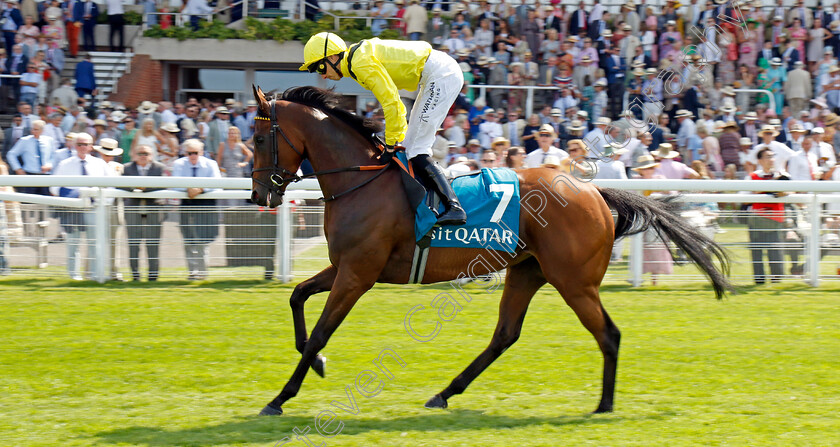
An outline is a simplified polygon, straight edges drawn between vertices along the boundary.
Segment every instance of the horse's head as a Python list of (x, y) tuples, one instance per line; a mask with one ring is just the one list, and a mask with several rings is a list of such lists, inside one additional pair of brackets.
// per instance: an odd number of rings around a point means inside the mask
[[(287, 129), (281, 129), (278, 119), (277, 105), (274, 100), (268, 101), (261, 89), (253, 86), (254, 95), (258, 105), (258, 114), (255, 120), (253, 140), (254, 146), (254, 168), (252, 172), (252, 192), (251, 201), (256, 204), (264, 206), (275, 207), (281, 204), (286, 188), (289, 183), (300, 180), (296, 173), (303, 160), (303, 146), (302, 142), (294, 140), (294, 135), (290, 132), (292, 125), (286, 125)], [(284, 123), (291, 123), (292, 117), (284, 114)]]

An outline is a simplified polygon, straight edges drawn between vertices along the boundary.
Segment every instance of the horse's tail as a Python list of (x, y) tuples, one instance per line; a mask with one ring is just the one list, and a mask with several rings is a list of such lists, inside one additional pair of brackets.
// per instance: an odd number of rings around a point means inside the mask
[[(630, 192), (608, 188), (597, 188), (608, 205), (618, 213), (615, 231), (615, 238), (639, 233), (652, 227), (665, 240), (670, 240), (687, 253), (694, 263), (698, 265), (712, 283), (717, 298), (720, 299), (728, 291), (734, 290), (728, 279), (730, 267), (728, 254), (718, 244), (685, 221), (677, 212), (679, 204), (671, 199), (655, 200)], [(715, 258), (720, 266), (714, 264)]]

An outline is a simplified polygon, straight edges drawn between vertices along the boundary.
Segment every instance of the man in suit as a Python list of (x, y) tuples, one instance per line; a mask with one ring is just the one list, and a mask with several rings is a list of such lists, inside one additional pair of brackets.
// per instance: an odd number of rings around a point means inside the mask
[[(82, 264), (82, 253), (81, 249), (83, 233), (86, 237), (88, 247), (87, 252), (90, 263), (87, 275), (93, 280), (93, 273), (97, 271), (99, 259), (95, 254), (95, 218), (93, 212), (77, 209), (67, 209), (59, 213), (59, 220), (63, 229), (67, 234), (66, 238), (67, 252), (67, 269), (72, 280), (82, 280), (81, 270)], [(110, 176), (114, 175), (104, 160), (90, 155), (93, 145), (93, 139), (89, 134), (81, 133), (77, 137), (77, 143), (75, 155), (61, 161), (54, 171), (56, 175)], [(52, 186), (51, 191), (55, 196), (74, 198), (79, 197), (80, 192), (78, 187), (64, 187)]]
[(18, 28), (24, 24), (23, 16), (18, 8), (19, 0), (6, 0), (2, 13), (3, 23), (2, 27), (7, 54), (11, 54), (17, 32)]
[(800, 61), (800, 56), (798, 51), (793, 43), (786, 37), (781, 38), (782, 45), (780, 48), (781, 57), (782, 61), (785, 65), (788, 72), (792, 71), (795, 67), (795, 62)]
[[(195, 198), (200, 194), (212, 190), (203, 188), (193, 187), (186, 189), (189, 199), (182, 199), (179, 224), (183, 239), (188, 270), (188, 280), (201, 280), (207, 278), (208, 270), (208, 246), (218, 236), (219, 214), (214, 210), (206, 211), (206, 209), (214, 207), (216, 203), (214, 199), (199, 200)], [(183, 143), (187, 156), (174, 161), (172, 177), (222, 177), (216, 162), (203, 156), (204, 143), (196, 139), (189, 139)]]
[(522, 133), (527, 122), (521, 117), (522, 113), (521, 108), (517, 108), (508, 112), (508, 121), (502, 125), (502, 136), (508, 140), (511, 146), (521, 146), (521, 141)]
[(208, 158), (214, 159), (220, 143), (226, 141), (228, 131), (231, 125), (230, 118), (230, 114), (228, 108), (224, 106), (219, 106), (215, 112), (215, 119), (209, 123), (209, 129), (206, 144), (205, 152)]
[(813, 92), (810, 73), (804, 69), (804, 63), (797, 60), (794, 64), (794, 69), (788, 72), (787, 79), (784, 85), (785, 98), (790, 107), (791, 114), (798, 117), (800, 112), (806, 109)]
[(782, 43), (782, 41), (787, 35), (787, 31), (784, 26), (782, 15), (773, 16), (772, 25), (766, 27), (765, 32), (765, 41), (771, 41), (773, 49), (778, 49)]
[(76, 1), (73, 12), (73, 19), (77, 27), (81, 25), (82, 29), (84, 51), (95, 51), (95, 41), (94, 30), (99, 13), (97, 4), (90, 0)]
[(587, 32), (588, 22), (588, 17), (586, 11), (586, 6), (584, 1), (579, 1), (579, 8), (572, 13), (568, 26), (569, 30), (569, 35), (579, 35)]
[[(21, 75), (27, 72), (29, 59), (23, 52), (23, 47), (19, 44), (14, 44), (11, 55), (6, 59), (5, 74), (17, 75)], [(20, 78), (8, 78), (3, 80), (3, 83), (9, 86), (13, 93), (16, 104), (20, 101)]]
[(16, 143), (21, 138), (27, 134), (28, 130), (24, 129), (22, 122), (22, 116), (19, 114), (15, 114), (13, 118), (10, 126), (4, 130), (4, 139), (3, 144), (2, 159), (8, 163), (7, 158), (7, 154)]
[(544, 20), (544, 32), (552, 28), (556, 30), (558, 34), (562, 33), (562, 28), (563, 24), (561, 19), (554, 15), (554, 7), (550, 5), (546, 5), (544, 8), (545, 14), (546, 16)]
[(788, 26), (792, 25), (794, 18), (800, 18), (800, 25), (805, 28), (809, 29), (813, 27), (813, 14), (804, 5), (803, 0), (796, 0), (796, 6), (788, 11), (786, 23)]
[(90, 95), (92, 99), (92, 103), (95, 102), (95, 96), (97, 92), (97, 88), (94, 70), (94, 66), (90, 59), (89, 53), (84, 59), (75, 66), (75, 78), (76, 80), (75, 89), (78, 95), (83, 98), (86, 95)]
[(609, 96), (609, 116), (616, 117), (621, 111), (623, 101), (625, 86), (625, 76), (627, 68), (625, 61), (620, 55), (619, 47), (612, 47), (605, 59)]
[(45, 53), (45, 61), (49, 66), (52, 73), (50, 73), (48, 90), (53, 91), (58, 87), (61, 78), (61, 74), (65, 65), (65, 61), (64, 52), (59, 45), (53, 45), (55, 40), (49, 37), (48, 41), (49, 45)]
[[(145, 243), (146, 252), (148, 263), (148, 281), (157, 281), (159, 270), (159, 248), (161, 236), (161, 226), (163, 214), (154, 199), (138, 198), (125, 198), (125, 218), (129, 249), (129, 260), (133, 281), (140, 281), (139, 263), (140, 249), (141, 243)], [(123, 176), (162, 176), (165, 167), (162, 163), (152, 160), (152, 149), (145, 145), (139, 145), (136, 151), (136, 160), (125, 165)], [(135, 188), (134, 192), (147, 192), (154, 191), (161, 188)]]

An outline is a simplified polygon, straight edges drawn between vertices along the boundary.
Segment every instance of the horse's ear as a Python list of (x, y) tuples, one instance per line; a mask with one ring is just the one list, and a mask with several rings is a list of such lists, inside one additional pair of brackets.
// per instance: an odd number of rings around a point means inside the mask
[(257, 101), (260, 112), (265, 116), (269, 116), (270, 112), (269, 105), (262, 90), (258, 87), (252, 84), (252, 87), (255, 99)]

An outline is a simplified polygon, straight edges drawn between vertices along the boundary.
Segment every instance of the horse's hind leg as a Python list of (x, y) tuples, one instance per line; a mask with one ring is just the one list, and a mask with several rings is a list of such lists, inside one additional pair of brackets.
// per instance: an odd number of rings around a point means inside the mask
[[(313, 295), (322, 292), (331, 290), (336, 277), (337, 269), (331, 265), (314, 276), (302, 282), (296, 286), (290, 298), (290, 304), (292, 311), (296, 344), (297, 350), (302, 354), (308, 338), (306, 327), (304, 311), (304, 305), (308, 298)], [(320, 377), (324, 377), (325, 371), (326, 358), (319, 353), (316, 357), (312, 364), (312, 368)]]
[(533, 257), (514, 266), (508, 268), (504, 289), (500, 304), (498, 322), (490, 344), (459, 376), (454, 379), (448, 387), (424, 404), (428, 408), (447, 408), (447, 399), (456, 394), (461, 394), (473, 380), (477, 377), (494, 361), (519, 338), (521, 329), (528, 306), (533, 296), (546, 281), (541, 272), (540, 265)]
[(584, 279), (567, 278), (556, 281), (549, 277), (549, 281), (556, 287), (567, 303), (574, 311), (585, 328), (593, 334), (603, 354), (604, 362), (602, 385), (602, 396), (595, 413), (609, 412), (613, 411), (613, 403), (620, 338), (620, 332), (604, 309), (600, 301), (598, 284), (592, 284), (586, 285)]

